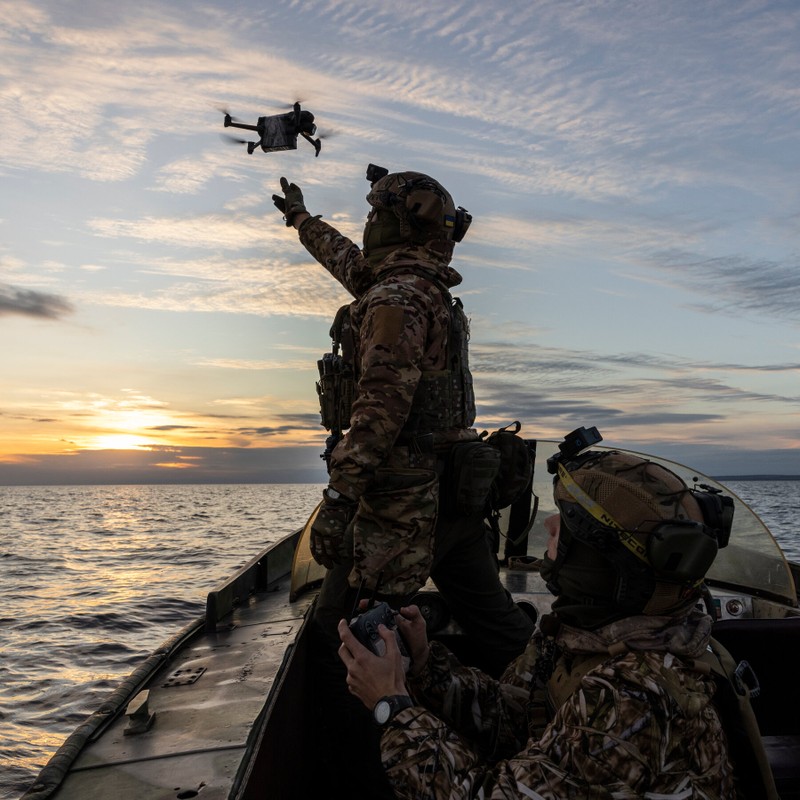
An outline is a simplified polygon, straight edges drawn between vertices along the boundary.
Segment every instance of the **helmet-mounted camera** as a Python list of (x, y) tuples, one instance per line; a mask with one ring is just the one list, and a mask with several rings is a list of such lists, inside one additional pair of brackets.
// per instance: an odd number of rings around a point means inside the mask
[(366, 178), (370, 183), (371, 186), (384, 177), (389, 174), (389, 170), (383, 167), (371, 163), (367, 166), (366, 173)]
[(547, 459), (547, 469), (549, 474), (556, 474), (558, 470), (558, 464), (572, 459), (582, 451), (604, 440), (595, 426), (589, 428), (583, 427), (579, 428), (566, 435), (563, 442), (559, 444), (559, 452)]

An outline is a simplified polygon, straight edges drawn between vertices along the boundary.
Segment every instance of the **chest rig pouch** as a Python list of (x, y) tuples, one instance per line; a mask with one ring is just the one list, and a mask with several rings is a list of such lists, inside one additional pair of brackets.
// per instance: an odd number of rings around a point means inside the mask
[(406, 439), (452, 428), (470, 428), (475, 421), (475, 402), (473, 384), (468, 361), (469, 324), (460, 299), (452, 297), (445, 287), (439, 286), (449, 307), (449, 319), (446, 368), (442, 370), (427, 371), (422, 373), (403, 432)]
[(336, 441), (331, 442), (325, 452), (332, 450), (344, 430), (350, 427), (351, 410), (355, 395), (355, 383), (353, 350), (354, 346), (353, 333), (350, 321), (350, 305), (344, 305), (338, 311), (330, 331), (332, 342), (331, 352), (327, 353), (317, 362), (320, 376), (316, 386), (320, 405), (321, 423), (332, 435)]

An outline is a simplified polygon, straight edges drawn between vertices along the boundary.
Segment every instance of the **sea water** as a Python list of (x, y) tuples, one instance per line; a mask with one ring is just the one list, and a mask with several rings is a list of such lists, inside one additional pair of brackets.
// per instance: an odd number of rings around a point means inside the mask
[[(302, 526), (319, 500), (322, 487), (315, 485), (122, 486), (0, 487), (0, 798), (18, 798), (63, 741), (153, 649), (203, 613), (206, 593), (270, 544)], [(762, 517), (790, 558), (800, 561), (800, 542), (793, 511), (800, 505), (800, 481), (740, 481), (727, 484)]]

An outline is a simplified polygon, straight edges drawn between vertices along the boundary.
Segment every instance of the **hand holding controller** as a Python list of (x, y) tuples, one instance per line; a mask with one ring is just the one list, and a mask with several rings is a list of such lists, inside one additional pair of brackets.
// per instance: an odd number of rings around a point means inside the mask
[(350, 622), (349, 627), (356, 639), (378, 656), (383, 656), (386, 651), (386, 646), (380, 635), (378, 628), (382, 624), (394, 632), (403, 663), (404, 670), (407, 670), (410, 660), (408, 649), (397, 627), (395, 619), (395, 613), (386, 602), (381, 602), (356, 617)]

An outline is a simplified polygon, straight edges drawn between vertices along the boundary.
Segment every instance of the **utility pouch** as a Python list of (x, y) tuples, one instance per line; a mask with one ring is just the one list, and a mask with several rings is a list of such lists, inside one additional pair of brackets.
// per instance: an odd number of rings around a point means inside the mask
[(320, 404), (321, 425), (330, 431), (337, 430), (346, 430), (350, 425), (351, 408), (354, 398), (355, 384), (351, 369), (343, 361), (342, 357), (334, 353), (327, 353), (317, 362), (321, 379), (315, 384)]
[(522, 424), (516, 421), (495, 431), (485, 438), (485, 443), (495, 449), (499, 458), (499, 468), (491, 489), (491, 508), (496, 511), (506, 508), (519, 499), (530, 486), (534, 470), (532, 450), (527, 441), (518, 435)]
[(355, 379), (353, 363), (353, 342), (350, 318), (350, 305), (344, 305), (338, 311), (330, 332), (332, 343), (332, 352), (327, 353), (317, 362), (320, 378), (316, 385), (320, 405), (321, 423), (329, 431), (340, 432), (350, 427), (351, 409), (355, 394)]
[(406, 595), (422, 587), (429, 576), (433, 555), (433, 537), (438, 513), (439, 481), (436, 472), (429, 469), (378, 469), (373, 483), (360, 499), (357, 511), (352, 523), (354, 564), (349, 580), (351, 586), (374, 590), (379, 583), (382, 594)]
[(444, 489), (446, 511), (461, 515), (470, 515), (484, 511), (491, 493), (493, 484), (500, 470), (501, 452), (483, 440), (455, 443), (450, 452), (444, 478)]

